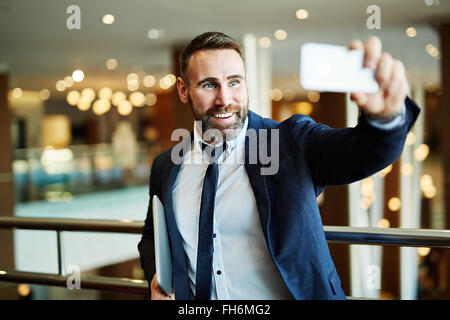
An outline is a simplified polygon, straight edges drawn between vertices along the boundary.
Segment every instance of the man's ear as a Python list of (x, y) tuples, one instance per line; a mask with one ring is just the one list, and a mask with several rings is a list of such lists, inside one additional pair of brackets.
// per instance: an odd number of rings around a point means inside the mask
[(184, 81), (181, 77), (178, 77), (177, 80), (177, 88), (179, 96), (181, 101), (186, 104), (189, 102), (189, 98), (188, 89), (185, 82)]

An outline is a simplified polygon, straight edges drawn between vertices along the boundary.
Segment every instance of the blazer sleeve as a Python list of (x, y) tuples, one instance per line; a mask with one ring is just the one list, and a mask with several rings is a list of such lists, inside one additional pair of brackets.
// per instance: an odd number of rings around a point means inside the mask
[(401, 155), (408, 131), (409, 131), (420, 113), (420, 108), (408, 96), (405, 101), (406, 111), (406, 118), (403, 124), (390, 130), (384, 130), (371, 125), (362, 111), (357, 126), (353, 128), (333, 129), (325, 125), (314, 122), (310, 117), (298, 115), (294, 117), (289, 126), (289, 131), (294, 142), (306, 158), (310, 172), (316, 187), (316, 192), (320, 193), (325, 185), (336, 185), (347, 184), (367, 177), (379, 171), (392, 163)]
[(155, 159), (152, 164), (150, 177), (149, 188), (149, 194), (150, 196), (147, 214), (142, 232), (141, 240), (138, 245), (138, 249), (140, 254), (140, 258), (141, 266), (147, 279), (150, 291), (150, 286), (152, 278), (156, 271), (155, 261), (154, 240), (153, 218), (152, 205), (152, 199), (154, 194), (159, 194), (158, 190), (159, 186), (158, 182), (159, 176), (157, 169), (156, 171), (157, 163), (157, 159)]

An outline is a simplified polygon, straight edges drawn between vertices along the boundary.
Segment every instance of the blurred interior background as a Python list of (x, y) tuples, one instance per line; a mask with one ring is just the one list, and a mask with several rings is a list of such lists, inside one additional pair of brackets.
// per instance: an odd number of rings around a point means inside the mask
[[(143, 221), (147, 213), (149, 172), (154, 157), (171, 146), (170, 135), (175, 128), (192, 129), (193, 122), (190, 107), (179, 102), (175, 83), (178, 72), (178, 56), (182, 48), (195, 36), (206, 31), (223, 31), (243, 44), (249, 81), (250, 109), (279, 121), (299, 112), (336, 128), (355, 124), (358, 111), (345, 94), (305, 91), (299, 84), (300, 46), (307, 41), (344, 45), (356, 38), (364, 40), (371, 35), (377, 35), (383, 42), (383, 49), (406, 65), (411, 97), (423, 108), (420, 117), (409, 136), (402, 157), (392, 165), (373, 176), (349, 186), (330, 187), (318, 198), (324, 225), (396, 228), (450, 229), (450, 149), (448, 145), (450, 116), (450, 0), (340, 0), (300, 1), (288, 0), (208, 1), (202, 0), (174, 1), (0, 0), (0, 216), (129, 220)], [(393, 299), (450, 299), (450, 251), (437, 248), (408, 248), (334, 244), (329, 245), (347, 296)], [(144, 280), (137, 253), (138, 235), (63, 232), (63, 264), (79, 266), (84, 274)], [(47, 273), (58, 273), (55, 231), (0, 230), (0, 268)], [(147, 294), (131, 294), (94, 290), (72, 290), (50, 286), (0, 282), (0, 299), (147, 299)], [(379, 270), (379, 286), (367, 286), (368, 270)], [(374, 27), (378, 16), (380, 25)]]

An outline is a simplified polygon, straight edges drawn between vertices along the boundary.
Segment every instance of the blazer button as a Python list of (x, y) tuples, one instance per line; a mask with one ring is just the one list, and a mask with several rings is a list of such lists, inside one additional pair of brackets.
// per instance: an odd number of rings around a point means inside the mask
[(217, 272), (218, 276), (219, 275), (222, 273), (219, 269)]

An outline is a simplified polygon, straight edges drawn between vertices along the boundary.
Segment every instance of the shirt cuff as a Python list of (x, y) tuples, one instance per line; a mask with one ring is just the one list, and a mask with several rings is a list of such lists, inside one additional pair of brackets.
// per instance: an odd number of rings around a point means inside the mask
[(395, 118), (387, 120), (379, 119), (370, 119), (368, 116), (367, 119), (368, 123), (374, 127), (384, 130), (390, 130), (401, 126), (404, 124), (406, 117), (406, 106), (404, 101), (403, 103), (401, 113), (396, 116)]

